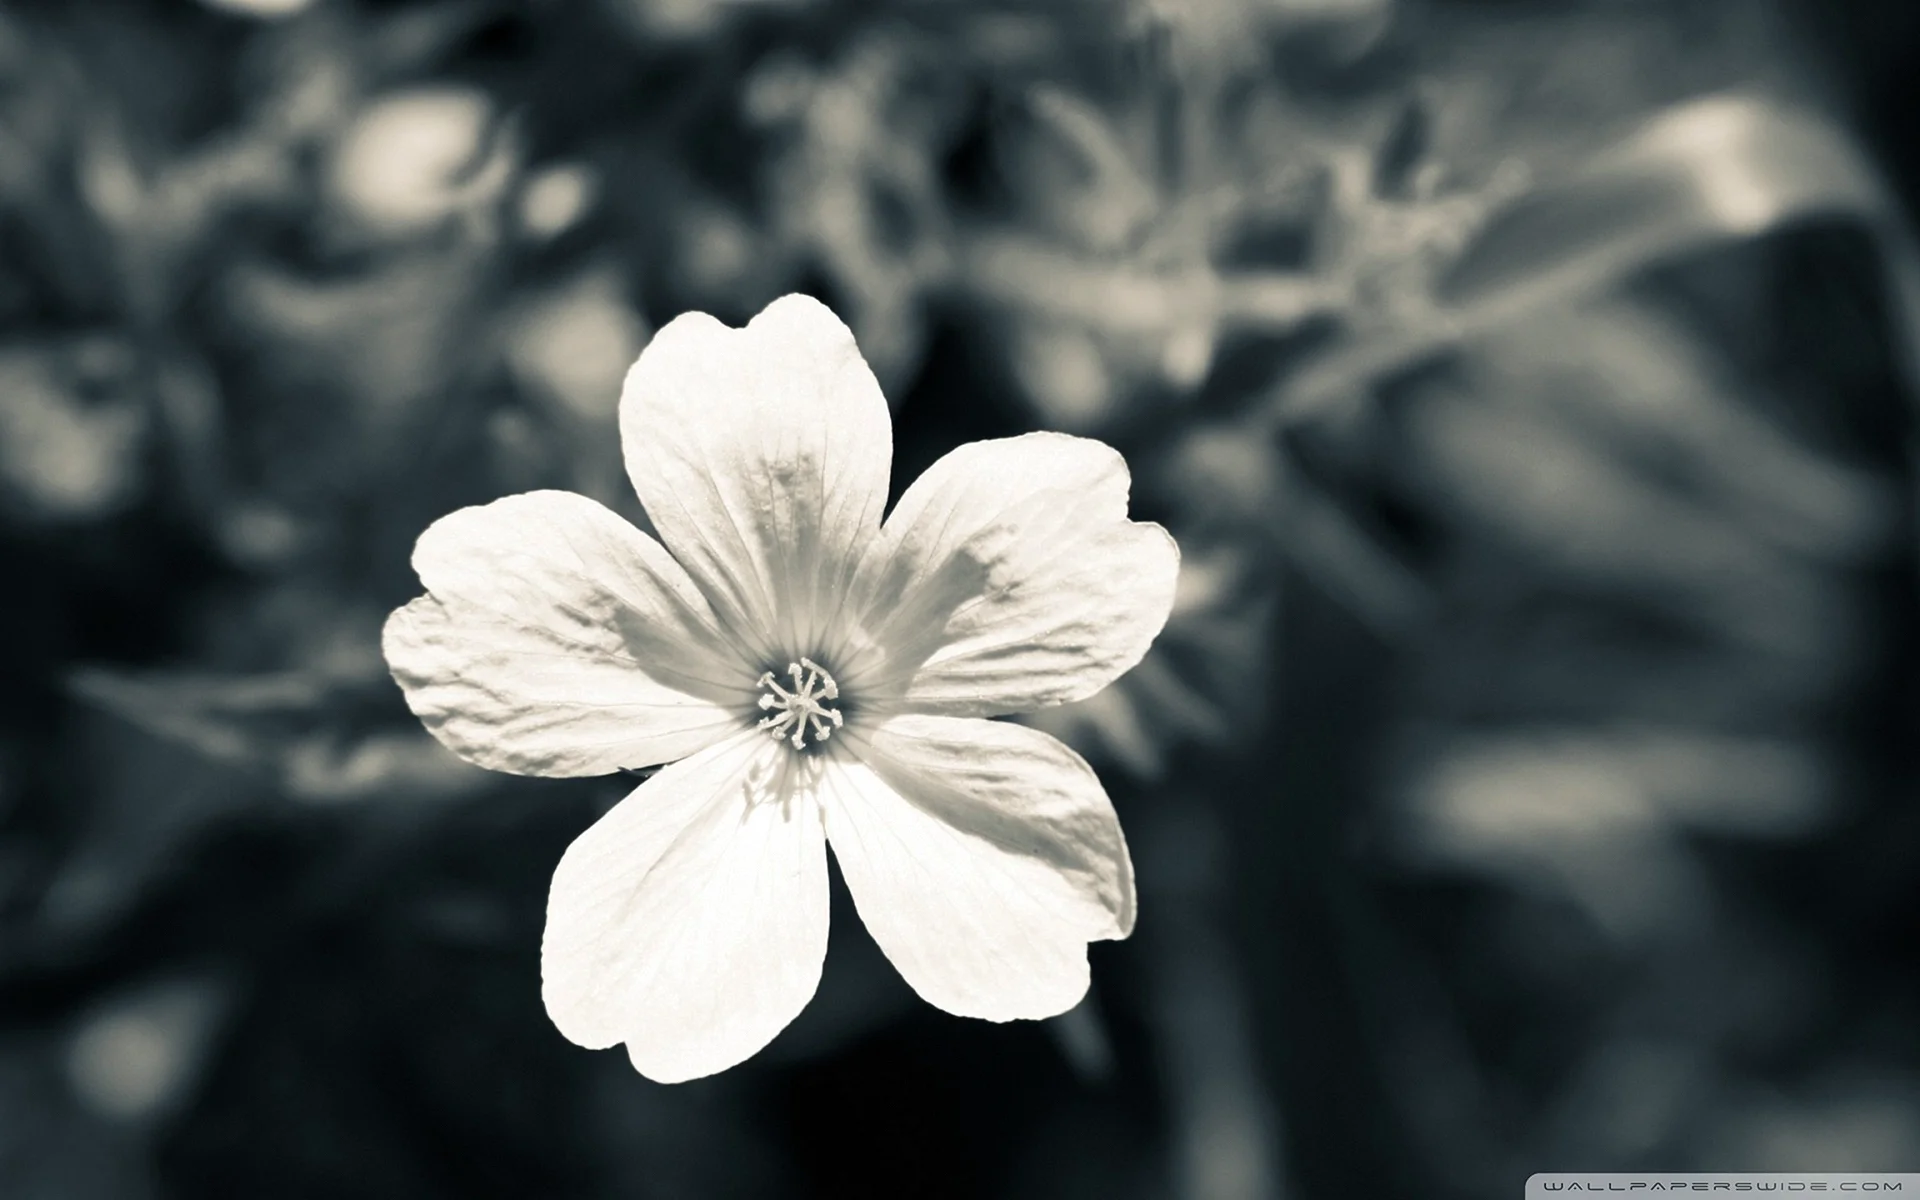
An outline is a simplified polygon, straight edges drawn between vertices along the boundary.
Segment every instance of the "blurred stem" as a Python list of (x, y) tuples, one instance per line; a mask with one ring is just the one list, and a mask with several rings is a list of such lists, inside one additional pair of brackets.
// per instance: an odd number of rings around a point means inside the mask
[(1212, 897), (1182, 897), (1166, 906), (1154, 947), (1159, 968), (1154, 973), (1159, 1035), (1164, 1041), (1162, 1064), (1173, 1100), (1176, 1194), (1186, 1200), (1283, 1200), (1291, 1194), (1284, 1171), (1285, 1143), (1279, 1121), (1257, 1071), (1253, 1025), (1246, 990), (1235, 967), (1236, 954), (1221, 934)]
[(1293, 272), (1255, 271), (1218, 275), (1209, 267), (1154, 271), (1095, 262), (1036, 241), (1003, 234), (977, 238), (963, 258), (971, 288), (994, 303), (1125, 337), (1162, 331), (1177, 324), (1216, 324), (1234, 329), (1288, 332), (1312, 317), (1342, 310), (1348, 289), (1342, 282)]
[[(1905, 332), (1920, 328), (1920, 280), (1911, 240), (1885, 187), (1845, 130), (1826, 118), (1758, 96), (1735, 94), (1700, 99), (1666, 113), (1563, 179), (1526, 192), (1489, 221), (1439, 281), (1433, 308), (1419, 321), (1338, 346), (1277, 392), (1253, 423), (1272, 431), (1360, 402), (1374, 381), (1539, 309), (1606, 289), (1661, 261), (1723, 243), (1765, 235), (1793, 224), (1824, 218), (1863, 223), (1881, 245)], [(1920, 378), (1920, 339), (1903, 336), (1908, 382)]]
[[(1385, 1075), (1378, 1068), (1375, 1011), (1380, 988), (1391, 986), (1397, 966), (1378, 957), (1382, 939), (1368, 934), (1381, 921), (1351, 865), (1348, 831), (1369, 772), (1370, 734), (1381, 724), (1385, 681), (1393, 677), (1384, 643), (1342, 608), (1296, 586), (1277, 609), (1272, 675), (1295, 680), (1269, 709), (1258, 756), (1245, 762), (1233, 786), (1229, 825), (1232, 896), (1259, 1060), (1288, 1136), (1290, 1173), (1307, 1199), (1357, 1196), (1435, 1200), (1439, 1193), (1416, 1191), (1424, 1172)], [(1295, 656), (1342, 663), (1343, 670), (1283, 674)]]
[[(1368, 403), (1375, 382), (1544, 309), (1574, 303), (1674, 257), (1823, 218), (1863, 224), (1881, 250), (1907, 385), (1920, 381), (1920, 260), (1893, 201), (1846, 131), (1824, 117), (1757, 96), (1728, 95), (1698, 100), (1669, 111), (1564, 178), (1532, 188), (1491, 218), (1436, 283), (1434, 303), (1419, 320), (1336, 344), (1246, 417), (1247, 436), (1273, 438), (1291, 427)], [(1281, 500), (1286, 516), (1277, 548), (1381, 635), (1400, 636), (1419, 623), (1430, 602), (1423, 584), (1332, 500), (1294, 473)], [(1255, 276), (1223, 281), (1205, 299), (1255, 325), (1293, 327), (1316, 312), (1334, 309), (1343, 290), (1338, 282)]]
[(1282, 516), (1271, 529), (1275, 552), (1293, 561), (1321, 590), (1356, 614), (1374, 635), (1390, 640), (1401, 640), (1424, 622), (1434, 603), (1429, 587), (1350, 516), (1341, 505), (1297, 471), (1289, 471), (1282, 482), (1279, 503)]

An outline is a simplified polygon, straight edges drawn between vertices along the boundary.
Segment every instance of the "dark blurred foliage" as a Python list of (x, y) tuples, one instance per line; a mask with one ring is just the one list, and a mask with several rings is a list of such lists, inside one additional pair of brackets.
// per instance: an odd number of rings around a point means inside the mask
[[(1920, 282), (1904, 219), (1920, 165), (1904, 143), (1920, 24), (1906, 4), (1487, 0), (1052, 0), (1048, 4), (807, 0), (13, 0), (0, 6), (0, 843), (0, 1192), (9, 1198), (585, 1196), (1502, 1197), (1542, 1170), (1920, 1168), (1920, 978), (1910, 947), (1920, 894), (1911, 389), (1920, 355)], [(1000, 1027), (944, 1017), (911, 997), (839, 897), (820, 997), (764, 1055), (718, 1078), (666, 1089), (560, 1039), (539, 1007), (537, 951), (547, 877), (565, 845), (629, 785), (510, 780), (455, 763), (408, 716), (376, 650), (379, 620), (415, 590), (406, 552), (434, 516), (513, 490), (572, 487), (637, 517), (611, 433), (620, 375), (655, 325), (690, 307), (737, 322), (794, 288), (822, 295), (852, 324), (895, 404), (901, 483), (959, 441), (1047, 426), (1105, 437), (1130, 456), (1139, 514), (1168, 522), (1185, 551), (1180, 603), (1153, 656), (1102, 697), (1034, 719), (1095, 759), (1120, 806), (1138, 865), (1142, 920), (1131, 942), (1096, 947), (1090, 1000), (1058, 1021)]]

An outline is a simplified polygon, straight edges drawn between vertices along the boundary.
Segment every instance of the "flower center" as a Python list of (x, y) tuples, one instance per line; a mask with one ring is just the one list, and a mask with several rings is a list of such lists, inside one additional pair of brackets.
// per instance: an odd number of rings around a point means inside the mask
[(844, 723), (841, 712), (829, 704), (839, 699), (839, 690), (831, 675), (812, 660), (803, 657), (787, 667), (792, 683), (791, 689), (782, 686), (772, 671), (765, 672), (757, 682), (762, 691), (757, 705), (771, 714), (759, 720), (757, 728), (766, 730), (776, 738), (787, 738), (796, 750), (804, 748), (810, 735), (814, 745), (823, 742)]

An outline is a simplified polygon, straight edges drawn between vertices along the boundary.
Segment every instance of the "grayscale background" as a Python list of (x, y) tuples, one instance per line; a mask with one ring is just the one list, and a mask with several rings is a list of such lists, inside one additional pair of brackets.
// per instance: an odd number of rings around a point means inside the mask
[[(1920, 377), (1920, 269), (1906, 228), (1920, 179), (1920, 6), (1855, 0), (0, 0), (0, 1195), (8, 1200), (873, 1197), (1147, 1200), (1496, 1200), (1540, 1170), (1920, 1170), (1920, 809), (1916, 803), (1915, 383)], [(1179, 606), (1149, 660), (1100, 698), (1034, 718), (1094, 761), (1120, 809), (1139, 872), (1138, 934), (1093, 948), (1093, 997), (1060, 1021), (998, 1026), (946, 1017), (910, 995), (838, 894), (820, 996), (764, 1054), (714, 1079), (663, 1088), (555, 1033), (537, 994), (544, 886), (562, 849), (632, 781), (521, 781), (460, 766), (410, 718), (377, 653), (382, 616), (417, 591), (406, 553), (433, 517), (516, 490), (568, 487), (633, 511), (612, 428), (620, 375), (654, 328), (689, 307), (738, 323), (792, 289), (823, 297), (853, 326), (896, 410), (896, 489), (958, 442), (1046, 427), (1105, 438), (1133, 464), (1135, 515), (1167, 523), (1185, 550)]]

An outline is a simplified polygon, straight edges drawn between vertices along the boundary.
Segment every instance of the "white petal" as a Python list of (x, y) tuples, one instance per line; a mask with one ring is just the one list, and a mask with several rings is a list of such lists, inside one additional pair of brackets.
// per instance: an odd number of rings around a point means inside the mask
[(698, 583), (730, 627), (775, 670), (793, 655), (818, 653), (820, 640), (838, 614), (857, 555), (877, 532), (886, 499), (891, 459), (891, 425), (885, 399), (846, 326), (818, 301), (794, 294), (775, 301), (740, 331), (699, 312), (680, 315), (659, 331), (626, 376), (619, 415), (629, 475), (662, 540)]
[(940, 459), (906, 491), (862, 564), (857, 585), (869, 646), (853, 657), (847, 673), (900, 709), (979, 717), (1027, 710), (1089, 697), (1139, 661), (1170, 615), (1180, 556), (1172, 538), (1158, 525), (1127, 520), (1129, 474), (1121, 455), (1097, 440), (1043, 433), (963, 445)]
[(569, 492), (534, 492), (456, 511), (426, 529), (417, 544), (412, 562), (429, 593), (391, 614), (382, 647), (412, 710), (443, 743), (469, 761), (497, 770), (544, 776), (593, 775), (669, 761), (713, 744), (738, 726), (752, 700), (755, 669), (729, 650), (705, 601), (657, 542), (600, 504)]
[(1006, 722), (900, 715), (872, 732), (852, 734), (822, 786), (821, 801), (829, 839), (858, 911), (884, 953), (921, 997), (950, 1013), (999, 1021), (1054, 1016), (1078, 1003), (1088, 986), (1087, 942), (1125, 937), (1133, 928), (1134, 900), (1131, 864), (1116, 816), (1098, 778), (1072, 750), (1045, 734)]
[(677, 1082), (722, 1071), (759, 1051), (801, 1011), (818, 986), (827, 941), (828, 889), (824, 842), (815, 798), (786, 776), (799, 759), (762, 734), (745, 732), (661, 772), (618, 804), (571, 845), (556, 870), (549, 900), (542, 959), (543, 995), (550, 1017), (568, 1040), (595, 1049), (625, 1041), (636, 1069), (659, 1082)]

